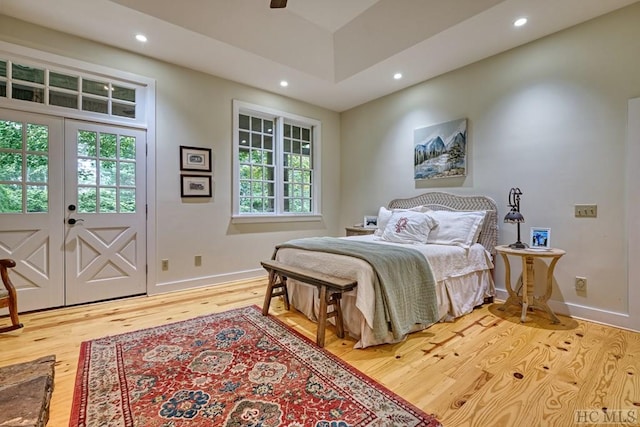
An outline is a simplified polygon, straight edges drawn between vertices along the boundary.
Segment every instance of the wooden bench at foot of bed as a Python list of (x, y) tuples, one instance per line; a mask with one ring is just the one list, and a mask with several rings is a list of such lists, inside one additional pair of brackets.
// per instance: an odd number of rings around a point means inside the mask
[[(287, 311), (290, 307), (286, 283), (287, 278), (289, 278), (318, 287), (320, 306), (318, 316), (318, 322), (316, 343), (320, 347), (324, 346), (326, 323), (328, 318), (336, 317), (337, 336), (344, 339), (344, 329), (340, 301), (343, 292), (350, 291), (358, 285), (354, 280), (341, 278), (297, 267), (290, 266), (274, 260), (266, 260), (261, 263), (269, 275), (268, 287), (265, 296), (262, 314), (267, 316), (271, 300), (275, 296), (283, 296)], [(334, 310), (327, 312), (330, 305)]]

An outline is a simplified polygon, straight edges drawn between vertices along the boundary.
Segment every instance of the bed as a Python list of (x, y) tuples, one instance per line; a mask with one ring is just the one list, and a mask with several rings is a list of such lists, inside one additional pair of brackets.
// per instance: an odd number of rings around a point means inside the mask
[[(374, 234), (340, 238), (355, 242), (365, 242), (370, 245), (385, 245), (384, 250), (391, 246), (399, 248), (409, 247), (425, 257), (431, 269), (434, 284), (436, 316), (428, 322), (412, 324), (409, 333), (425, 329), (438, 321), (450, 321), (466, 314), (495, 294), (493, 278), (493, 258), (497, 241), (497, 207), (493, 200), (484, 196), (463, 196), (442, 192), (428, 192), (415, 197), (391, 200), (387, 207), (381, 207), (378, 216), (378, 228)], [(401, 341), (406, 335), (399, 336), (391, 331), (381, 335), (378, 329), (374, 330), (377, 302), (375, 292), (379, 275), (369, 262), (357, 257), (334, 253), (279, 245), (274, 252), (274, 259), (286, 264), (357, 281), (357, 288), (342, 295), (342, 309), (345, 332), (357, 341), (354, 347), (359, 348)], [(291, 305), (313, 321), (317, 321), (319, 305), (318, 293), (316, 287), (289, 279), (287, 286)], [(394, 241), (398, 227), (393, 227), (399, 217), (406, 223), (408, 217), (412, 221), (409, 226), (424, 227), (408, 237), (421, 236), (419, 241), (406, 240), (402, 237)], [(437, 223), (424, 225), (424, 221)], [(421, 237), (424, 231), (429, 237)], [(386, 236), (391, 229), (391, 238)]]

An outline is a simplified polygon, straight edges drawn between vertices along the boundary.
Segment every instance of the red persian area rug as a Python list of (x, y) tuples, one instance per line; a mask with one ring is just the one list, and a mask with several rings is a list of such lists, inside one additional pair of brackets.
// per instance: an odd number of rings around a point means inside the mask
[(130, 333), (82, 342), (70, 426), (96, 426), (185, 427), (190, 426), (268, 427), (283, 426), (287, 427), (410, 426), (441, 426), (438, 421), (348, 365), (272, 316), (262, 316), (259, 308), (252, 306)]

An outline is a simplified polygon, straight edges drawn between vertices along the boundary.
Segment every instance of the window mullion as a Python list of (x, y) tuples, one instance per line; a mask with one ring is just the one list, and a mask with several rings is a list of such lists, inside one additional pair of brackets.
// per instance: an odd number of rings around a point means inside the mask
[(22, 188), (22, 212), (27, 214), (28, 198), (27, 187), (28, 169), (27, 156), (28, 126), (27, 122), (22, 122), (22, 147), (21, 145), (22, 175), (21, 174), (22, 182), (21, 181)]
[(7, 81), (6, 94), (6, 98), (8, 99), (12, 99), (13, 97), (13, 77), (12, 79), (13, 71), (13, 61), (7, 59), (6, 64), (6, 75)]
[(283, 125), (284, 121), (282, 117), (276, 117), (275, 120), (275, 141), (274, 141), (276, 165), (275, 170), (275, 189), (276, 215), (280, 215), (284, 213), (284, 201), (283, 197), (284, 175), (283, 132), (284, 128)]

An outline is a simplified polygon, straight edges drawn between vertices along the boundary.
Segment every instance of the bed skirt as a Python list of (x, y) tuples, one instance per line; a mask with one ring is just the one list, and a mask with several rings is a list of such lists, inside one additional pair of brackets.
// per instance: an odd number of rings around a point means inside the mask
[[(437, 282), (436, 288), (438, 308), (440, 321), (451, 321), (471, 312), (473, 308), (484, 303), (485, 298), (495, 296), (495, 289), (491, 270), (482, 270), (458, 277), (453, 277)], [(372, 330), (368, 325), (363, 315), (356, 305), (356, 289), (343, 294), (341, 303), (343, 315), (345, 330), (350, 336), (358, 341), (354, 347), (360, 348), (387, 343), (399, 342), (390, 333), (381, 340), (375, 338)], [(317, 322), (317, 314), (319, 310), (319, 299), (316, 287), (288, 279), (288, 290), (291, 304), (311, 320)], [(432, 324), (416, 324), (412, 331), (414, 332), (425, 329)]]

